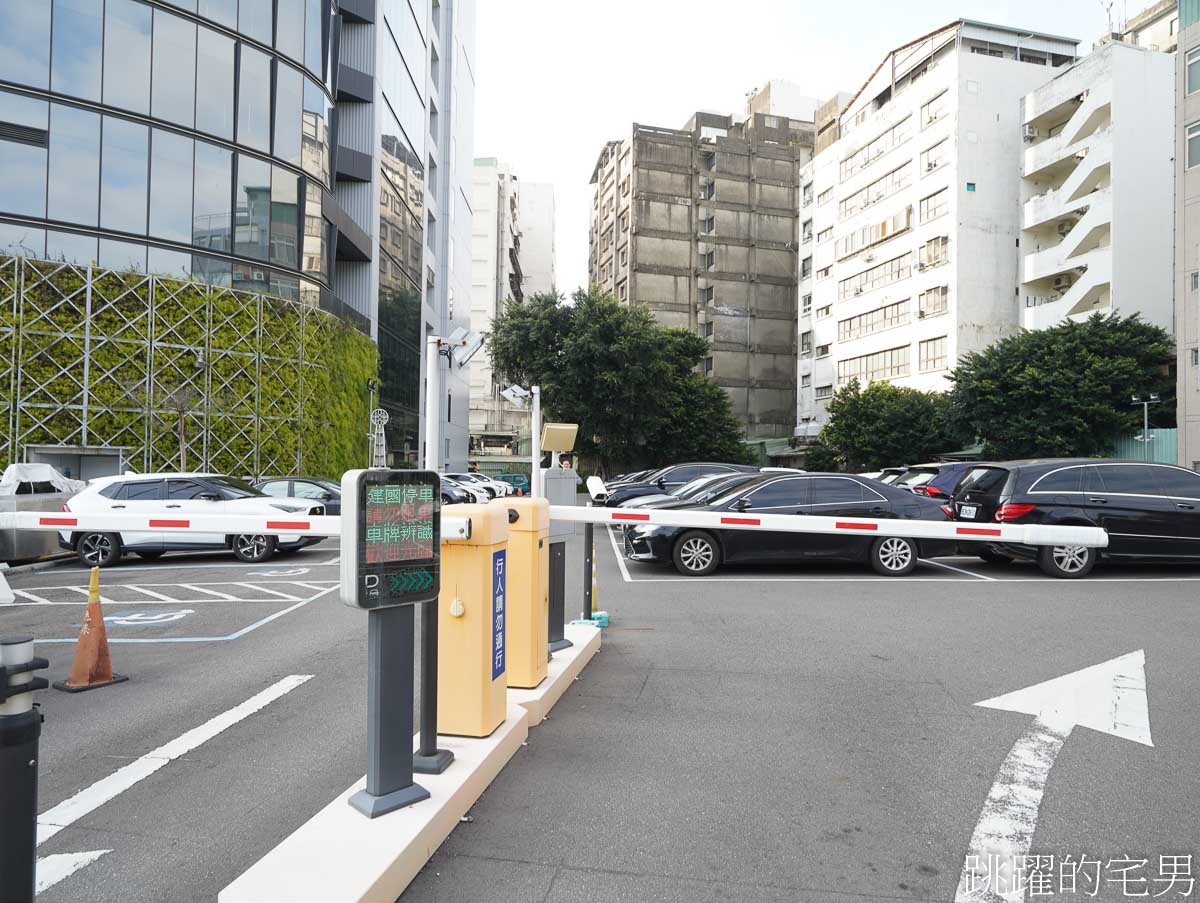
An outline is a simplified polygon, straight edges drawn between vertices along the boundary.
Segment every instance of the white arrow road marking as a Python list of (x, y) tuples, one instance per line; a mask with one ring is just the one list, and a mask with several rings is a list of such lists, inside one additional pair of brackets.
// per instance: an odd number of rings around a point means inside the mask
[(1019, 903), (1025, 899), (1024, 885), (1011, 886), (1014, 863), (1018, 868), (1029, 853), (1047, 780), (1056, 757), (1076, 725), (1153, 747), (1150, 731), (1143, 650), (1138, 651), (1020, 690), (975, 704), (979, 706), (1034, 715), (1032, 726), (1014, 745), (1001, 766), (985, 802), (970, 843), (954, 903)]
[(53, 886), (112, 850), (97, 850), (77, 853), (57, 854), (39, 858), (36, 867), (36, 880), (35, 895)]
[[(137, 759), (58, 804), (38, 818), (36, 843), (40, 845), (61, 831), (176, 759), (184, 755), (308, 681), (313, 675), (292, 675), (284, 678), (238, 705)], [(51, 886), (109, 851), (94, 851), (41, 858), (37, 862), (39, 891)], [(43, 874), (43, 863), (47, 863), (50, 873)]]

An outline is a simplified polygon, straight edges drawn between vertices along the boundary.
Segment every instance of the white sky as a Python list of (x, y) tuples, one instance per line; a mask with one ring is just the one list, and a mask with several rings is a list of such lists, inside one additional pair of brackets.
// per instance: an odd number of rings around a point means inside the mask
[[(591, 171), (605, 141), (628, 136), (632, 122), (680, 128), (695, 110), (708, 109), (741, 116), (747, 91), (774, 77), (796, 82), (806, 94), (824, 100), (839, 90), (855, 91), (890, 49), (960, 17), (1078, 38), (1082, 56), (1108, 28), (1102, 0), (858, 0), (854, 2), (787, 0), (477, 0), (475, 157), (497, 157), (512, 164), (519, 179), (552, 182), (556, 192), (558, 289), (567, 294), (586, 282)], [(1113, 0), (1113, 17), (1139, 12), (1151, 0)]]

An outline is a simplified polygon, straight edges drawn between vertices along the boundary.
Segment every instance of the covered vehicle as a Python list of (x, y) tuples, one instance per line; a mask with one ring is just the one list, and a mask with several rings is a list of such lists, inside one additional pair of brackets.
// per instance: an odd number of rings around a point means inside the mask
[[(812, 560), (840, 559), (867, 562), (877, 573), (899, 577), (915, 570), (919, 558), (953, 554), (956, 544), (951, 540), (928, 540), (855, 533), (803, 533), (640, 525), (625, 532), (625, 556), (634, 561), (673, 563), (681, 574), (699, 577), (713, 572), (722, 564), (799, 563)], [(853, 518), (894, 518), (945, 521), (949, 518), (937, 502), (855, 475), (819, 473), (788, 475), (764, 475), (732, 487), (706, 504), (685, 506), (679, 510), (722, 512), (750, 512), (777, 515), (814, 515)]]
[[(85, 482), (65, 477), (49, 464), (40, 463), (10, 464), (0, 476), (0, 513), (31, 512), (58, 512), (69, 499), (85, 487)], [(0, 562), (11, 562), (43, 557), (58, 552), (57, 537), (52, 533), (9, 528), (0, 530)]]

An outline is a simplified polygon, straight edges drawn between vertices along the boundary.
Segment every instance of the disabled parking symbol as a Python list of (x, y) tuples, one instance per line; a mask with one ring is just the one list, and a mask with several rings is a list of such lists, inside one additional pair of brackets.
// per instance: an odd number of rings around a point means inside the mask
[(130, 627), (140, 627), (159, 626), (181, 620), (195, 611), (190, 609), (168, 611), (140, 611), (120, 612), (107, 616), (103, 619), (109, 626)]

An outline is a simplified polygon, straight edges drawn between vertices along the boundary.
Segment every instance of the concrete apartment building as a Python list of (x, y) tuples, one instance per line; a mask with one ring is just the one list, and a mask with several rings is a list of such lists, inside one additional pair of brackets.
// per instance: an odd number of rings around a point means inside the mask
[[(704, 373), (730, 395), (734, 411), (751, 439), (790, 436), (794, 425), (795, 393), (798, 174), (812, 156), (814, 123), (774, 113), (753, 112), (741, 123), (726, 115), (697, 112), (681, 130), (634, 124), (630, 137), (605, 144), (593, 171), (594, 200), (590, 233), (589, 280), (621, 301), (645, 305), (662, 325), (688, 329), (709, 339), (711, 351), (704, 361)], [(749, 108), (762, 109), (752, 96)]]
[[(961, 19), (897, 48), (884, 58), (837, 117), (837, 136), (802, 170), (799, 341), (796, 436), (813, 436), (826, 418), (826, 405), (836, 388), (856, 378), (862, 383), (882, 379), (925, 390), (945, 390), (948, 371), (960, 357), (1015, 332), (1021, 324), (1017, 247), (1022, 225), (1019, 202), (1022, 144), (1021, 99), (1052, 76), (1053, 70), (1074, 63), (1077, 40)], [(835, 127), (826, 119), (819, 122), (823, 135)]]
[(1179, 7), (1178, 49), (1176, 56), (1176, 165), (1175, 296), (1177, 300), (1177, 389), (1178, 463), (1200, 470), (1200, 0), (1181, 0)]
[(542, 294), (557, 290), (555, 229), (556, 221), (556, 210), (554, 188), (551, 183), (530, 182), (526, 181), (521, 183), (518, 199), (520, 220), (522, 224), (523, 242), (522, 264), (524, 275), (522, 288), (525, 295)]
[(1170, 54), (1115, 40), (1101, 44), (1098, 49), (1025, 97), (1023, 102), (1022, 219), (1021, 325), (1030, 329), (1046, 328), (1067, 319), (1083, 319), (1094, 313), (1140, 314), (1144, 319), (1173, 333), (1174, 62)]

